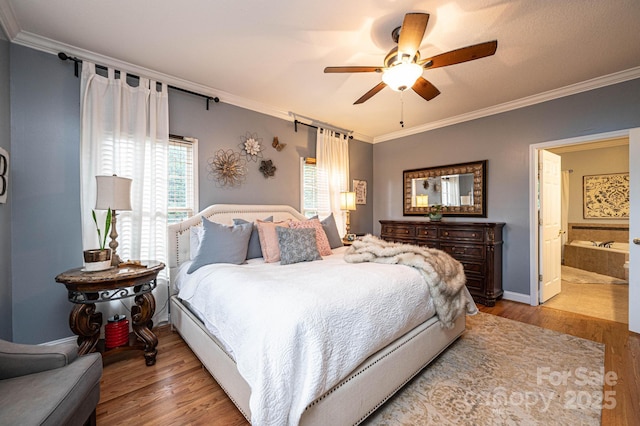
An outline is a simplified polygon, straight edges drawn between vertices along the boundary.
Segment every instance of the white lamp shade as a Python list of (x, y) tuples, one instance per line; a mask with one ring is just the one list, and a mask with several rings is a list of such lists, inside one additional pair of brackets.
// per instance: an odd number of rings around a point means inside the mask
[(401, 63), (385, 70), (382, 76), (382, 81), (395, 91), (402, 91), (412, 87), (416, 81), (422, 74), (424, 70), (421, 66), (414, 63)]
[(341, 192), (340, 195), (340, 209), (343, 210), (356, 210), (356, 196), (355, 192)]
[(97, 186), (97, 196), (95, 210), (106, 210), (110, 208), (112, 210), (124, 211), (131, 210), (131, 179), (120, 177), (114, 175), (112, 176), (96, 176)]

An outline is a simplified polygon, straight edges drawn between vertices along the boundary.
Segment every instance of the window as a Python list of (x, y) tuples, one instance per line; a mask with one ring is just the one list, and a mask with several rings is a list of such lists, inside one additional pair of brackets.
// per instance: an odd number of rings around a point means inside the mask
[(331, 213), (329, 203), (328, 183), (325, 176), (320, 175), (317, 170), (315, 158), (301, 158), (301, 212), (307, 217), (311, 217), (317, 214), (321, 219), (327, 217)]
[(169, 224), (179, 222), (193, 215), (197, 205), (197, 171), (195, 166), (197, 163), (197, 139), (170, 135), (169, 142), (169, 152), (168, 159), (169, 164), (168, 195), (168, 215), (167, 220)]

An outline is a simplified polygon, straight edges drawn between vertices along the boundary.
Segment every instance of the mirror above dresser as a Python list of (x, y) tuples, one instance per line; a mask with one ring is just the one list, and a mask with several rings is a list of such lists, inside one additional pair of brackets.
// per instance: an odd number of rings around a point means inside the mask
[(443, 216), (465, 216), (486, 217), (486, 170), (487, 160), (481, 161), (409, 170), (403, 171), (403, 185), (404, 189), (403, 204), (403, 215), (427, 215), (431, 210), (433, 206), (442, 206), (441, 212)]

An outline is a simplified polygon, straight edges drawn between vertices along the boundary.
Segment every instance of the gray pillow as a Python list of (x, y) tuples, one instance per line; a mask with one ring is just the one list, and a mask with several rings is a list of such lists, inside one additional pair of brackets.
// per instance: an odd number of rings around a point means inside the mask
[(216, 223), (202, 217), (203, 227), (204, 230), (198, 252), (187, 272), (189, 274), (206, 265), (216, 263), (223, 263), (240, 264), (244, 262), (246, 258), (249, 240), (253, 227), (251, 223), (230, 226)]
[(332, 249), (340, 247), (344, 245), (337, 229), (337, 227), (333, 213), (331, 213), (328, 217), (321, 221), (322, 226), (327, 236), (330, 246)]
[[(259, 237), (257, 226), (253, 223), (253, 229), (249, 241), (246, 259), (250, 259), (263, 257)], [(243, 219), (237, 218), (233, 220), (234, 225), (237, 225), (251, 223)], [(273, 215), (263, 219), (263, 222), (273, 222)]]
[(276, 230), (280, 252), (280, 259), (281, 265), (285, 265), (308, 261), (323, 260), (318, 250), (316, 240), (316, 230), (312, 228), (306, 228), (294, 229), (277, 226)]

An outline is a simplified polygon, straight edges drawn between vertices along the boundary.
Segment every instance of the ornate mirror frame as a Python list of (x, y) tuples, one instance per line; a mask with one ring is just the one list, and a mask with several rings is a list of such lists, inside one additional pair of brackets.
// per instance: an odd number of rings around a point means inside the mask
[(440, 178), (444, 176), (468, 174), (473, 174), (473, 183), (472, 196), (469, 205), (450, 205), (442, 207), (442, 216), (464, 216), (487, 217), (486, 201), (487, 197), (486, 190), (486, 172), (487, 160), (473, 162), (426, 168), (409, 170), (403, 171), (403, 216), (420, 215), (428, 215), (431, 203), (426, 203), (429, 205), (418, 205), (423, 203), (416, 202), (416, 194), (413, 192), (416, 184), (415, 180), (427, 180), (431, 178)]

